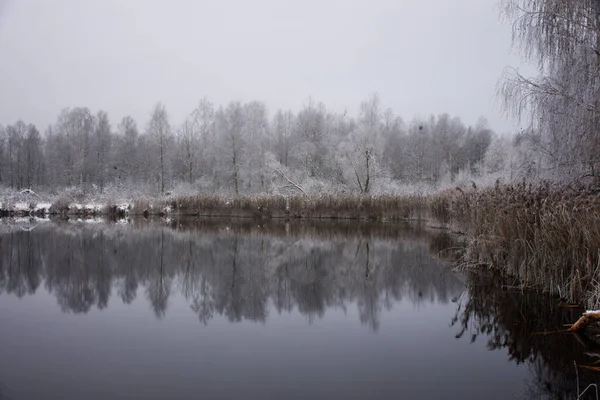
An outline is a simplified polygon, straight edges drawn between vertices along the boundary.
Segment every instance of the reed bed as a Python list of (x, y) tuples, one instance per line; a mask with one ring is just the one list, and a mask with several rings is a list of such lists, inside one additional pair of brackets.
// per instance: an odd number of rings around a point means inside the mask
[(427, 198), (419, 195), (397, 196), (345, 196), (325, 195), (313, 197), (295, 196), (290, 197), (276, 196), (243, 196), (231, 198), (216, 196), (203, 196), (184, 196), (169, 198), (156, 204), (144, 199), (136, 200), (132, 208), (134, 214), (147, 214), (151, 215), (166, 214), (201, 216), (272, 218), (358, 219), (396, 221), (418, 218), (423, 217), (427, 210)]
[(533, 288), (559, 295), (566, 301), (581, 303), (590, 308), (600, 307), (600, 197), (596, 192), (552, 187), (547, 183), (535, 186), (524, 183), (479, 190), (456, 190), (452, 193), (445, 193), (448, 206), (447, 211), (453, 222), (466, 231), (466, 247), (463, 262), (468, 266), (485, 265), (519, 278), (523, 288)]

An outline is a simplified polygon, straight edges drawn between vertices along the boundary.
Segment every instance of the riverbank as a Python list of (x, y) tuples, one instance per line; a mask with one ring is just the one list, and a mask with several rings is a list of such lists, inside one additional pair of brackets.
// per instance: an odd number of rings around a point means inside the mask
[(547, 184), (535, 186), (524, 184), (519, 184), (466, 192), (456, 190), (447, 210), (453, 221), (466, 231), (465, 253), (459, 264), (467, 269), (484, 266), (518, 278), (517, 285), (525, 289), (532, 289), (558, 295), (566, 302), (581, 304), (595, 309), (600, 306), (600, 197), (597, 191), (554, 188)]
[(123, 201), (116, 203), (78, 203), (59, 200), (52, 203), (48, 201), (34, 201), (0, 202), (0, 215), (6, 217), (43, 216), (49, 215), (56, 216), (94, 217), (101, 216), (169, 216), (173, 217), (190, 216), (265, 219), (348, 219), (380, 221), (396, 221), (427, 218), (428, 197), (418, 195), (396, 196), (343, 196), (325, 195), (311, 198), (299, 196), (286, 197), (278, 196), (242, 196), (229, 198), (225, 197), (199, 195), (201, 196), (170, 196), (162, 198), (141, 198), (131, 201)]
[(245, 218), (264, 221), (274, 219), (314, 219), (394, 222), (412, 220), (424, 220), (465, 233), (461, 238), (461, 256), (455, 263), (462, 269), (492, 269), (518, 279), (517, 286), (558, 295), (568, 302), (579, 303), (589, 308), (598, 308), (600, 304), (600, 197), (596, 192), (522, 183), (481, 189), (476, 188), (445, 190), (432, 195), (378, 196), (342, 196), (324, 195), (315, 197), (299, 196), (242, 196), (235, 198), (212, 196), (169, 196), (157, 199), (147, 198), (102, 204), (96, 202), (78, 203), (61, 200), (51, 203), (40, 199), (14, 202), (0, 202), (0, 216), (58, 216), (95, 217), (104, 215), (117, 217), (138, 216)]

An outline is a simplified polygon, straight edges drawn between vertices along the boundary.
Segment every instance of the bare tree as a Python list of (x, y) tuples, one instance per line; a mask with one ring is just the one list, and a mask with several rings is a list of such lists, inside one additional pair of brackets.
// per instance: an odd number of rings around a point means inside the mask
[(315, 105), (311, 99), (306, 107), (301, 110), (296, 119), (295, 132), (299, 145), (295, 156), (299, 158), (300, 165), (308, 174), (311, 178), (323, 177), (325, 170), (327, 149), (324, 145), (327, 131), (326, 116), (327, 118), (325, 106), (321, 103)]
[(195, 122), (188, 118), (181, 125), (178, 130), (178, 135), (183, 153), (183, 160), (186, 177), (189, 183), (193, 183), (195, 167), (197, 162), (198, 142), (198, 133)]
[(93, 149), (95, 153), (94, 174), (96, 179), (94, 180), (99, 186), (102, 193), (108, 178), (111, 147), (112, 134), (107, 112), (99, 111), (96, 118), (96, 125), (94, 131)]
[(34, 125), (29, 125), (27, 132), (27, 136), (25, 140), (25, 146), (24, 153), (25, 151), (26, 177), (26, 187), (31, 189), (32, 185), (41, 183), (42, 168), (43, 164), (42, 157), (42, 144), (39, 132)]
[(119, 137), (118, 135), (119, 146), (117, 147), (115, 167), (117, 168), (117, 178), (119, 182), (121, 182), (126, 179), (142, 179), (139, 173), (140, 167), (139, 150), (138, 136), (139, 136), (136, 121), (130, 116), (125, 116), (122, 120), (118, 127)]
[(242, 133), (244, 122), (244, 112), (241, 102), (231, 102), (225, 110), (220, 109), (217, 115), (217, 122), (221, 133), (222, 147), (226, 159), (225, 166), (230, 172), (233, 183), (236, 196), (239, 196), (240, 182), (240, 171), (242, 160), (244, 155), (242, 151), (244, 144), (244, 140)]
[(271, 142), (269, 134), (269, 126), (266, 107), (263, 102), (256, 101), (252, 101), (243, 105), (244, 113), (243, 135), (246, 141), (248, 151), (246, 159), (247, 173), (246, 179), (248, 190), (252, 192), (253, 184), (255, 189), (265, 190), (266, 164), (266, 153), (271, 150)]
[(273, 127), (276, 143), (276, 152), (278, 161), (286, 167), (289, 167), (289, 161), (292, 144), (292, 136), (295, 119), (293, 112), (290, 110), (284, 112), (280, 110), (278, 110), (274, 118)]
[(381, 133), (382, 125), (381, 120), (380, 103), (378, 95), (374, 94), (370, 99), (361, 104), (358, 124), (354, 132), (349, 136), (350, 146), (350, 151), (345, 152), (351, 166), (356, 182), (361, 194), (370, 194), (377, 167), (376, 160), (381, 157), (382, 151), (382, 137)]
[(0, 125), (0, 184), (3, 184), (5, 180), (5, 175), (6, 161), (6, 141), (7, 143), (6, 134), (6, 130), (4, 126)]
[(169, 152), (171, 143), (171, 130), (167, 113), (165, 107), (162, 103), (158, 103), (154, 108), (151, 117), (147, 130), (148, 134), (153, 138), (157, 156), (158, 158), (158, 177), (160, 192), (163, 195), (165, 191), (165, 181), (167, 173)]
[(216, 142), (214, 125), (215, 123), (215, 114), (214, 105), (207, 98), (202, 98), (197, 107), (192, 113), (192, 117), (195, 131), (198, 135), (197, 162), (197, 167), (201, 173), (205, 175), (214, 173), (214, 165), (216, 161)]
[(6, 131), (8, 144), (7, 149), (7, 163), (10, 182), (10, 186), (14, 188), (20, 188), (24, 186), (25, 182), (25, 160), (24, 147), (28, 129), (23, 121), (19, 120), (12, 126), (7, 126)]

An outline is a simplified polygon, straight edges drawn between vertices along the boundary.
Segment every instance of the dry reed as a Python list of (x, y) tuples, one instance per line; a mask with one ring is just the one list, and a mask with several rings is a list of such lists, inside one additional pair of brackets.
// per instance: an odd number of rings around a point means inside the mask
[(466, 230), (468, 240), (465, 259), (469, 265), (487, 265), (519, 278), (523, 287), (531, 287), (559, 295), (568, 301), (581, 303), (591, 308), (600, 306), (600, 270), (599, 265), (600, 237), (600, 197), (596, 193), (577, 190), (553, 188), (547, 183), (535, 187), (524, 182), (519, 184), (465, 192), (459, 189), (449, 196), (449, 212), (453, 221)]

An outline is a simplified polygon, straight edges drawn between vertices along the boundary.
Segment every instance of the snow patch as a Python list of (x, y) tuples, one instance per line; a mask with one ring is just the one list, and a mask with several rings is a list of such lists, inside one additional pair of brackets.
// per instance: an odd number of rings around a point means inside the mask
[(19, 203), (15, 203), (14, 208), (15, 211), (29, 212), (30, 211), (30, 207), (27, 203), (21, 202), (17, 202)]
[(600, 314), (600, 310), (587, 310), (586, 313), (589, 314)]
[[(51, 205), (51, 203), (39, 203), (35, 205), (34, 210), (34, 211), (38, 212), (43, 211), (47, 211), (50, 209)], [(1, 209), (1, 205), (0, 207)]]
[(90, 203), (84, 206), (85, 211), (92, 212), (99, 212), (103, 209), (103, 205), (100, 204)]

